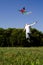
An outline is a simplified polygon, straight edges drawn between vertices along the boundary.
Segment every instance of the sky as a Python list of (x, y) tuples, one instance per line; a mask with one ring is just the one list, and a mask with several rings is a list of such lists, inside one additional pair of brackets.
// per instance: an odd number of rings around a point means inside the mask
[[(36, 21), (38, 21), (38, 23), (33, 26), (32, 27), (32, 28), (36, 28), (38, 30), (43, 32), (43, 0), (0, 0), (0, 28), (24, 28), (25, 24), (30, 24)], [(23, 8), (24, 6), (26, 9), (26, 11), (31, 11), (32, 13), (28, 15), (25, 15), (19, 12), (19, 10)]]

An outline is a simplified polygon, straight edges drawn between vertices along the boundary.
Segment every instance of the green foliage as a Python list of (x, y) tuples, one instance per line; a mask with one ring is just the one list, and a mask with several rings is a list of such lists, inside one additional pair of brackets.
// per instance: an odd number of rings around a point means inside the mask
[(35, 29), (32, 29), (31, 27), (31, 39), (30, 37), (31, 41), (30, 43), (26, 40), (25, 35), (25, 31), (23, 31), (23, 29), (10, 28), (6, 29), (0, 28), (0, 47), (11, 47), (15, 46), (16, 47), (20, 47), (18, 46), (24, 47), (37, 46), (43, 46), (43, 33)]

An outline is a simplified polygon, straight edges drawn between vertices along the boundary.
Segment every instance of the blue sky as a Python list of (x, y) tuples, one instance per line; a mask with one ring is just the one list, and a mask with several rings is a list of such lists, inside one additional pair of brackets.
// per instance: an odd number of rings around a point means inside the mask
[[(0, 28), (24, 28), (24, 27), (26, 23), (29, 24), (33, 23), (34, 21), (39, 20), (39, 22), (35, 25), (32, 27), (38, 29), (38, 30), (43, 32), (43, 0), (0, 0)], [(22, 8), (23, 6), (24, 8), (24, 5), (27, 11), (31, 11), (33, 13), (29, 15), (24, 15), (19, 12), (18, 10)]]

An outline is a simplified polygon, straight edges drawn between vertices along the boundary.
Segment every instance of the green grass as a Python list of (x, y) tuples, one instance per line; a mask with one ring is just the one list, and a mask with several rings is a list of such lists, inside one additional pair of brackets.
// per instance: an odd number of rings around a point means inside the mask
[(0, 65), (43, 65), (43, 47), (33, 47), (27, 48), (23, 47), (25, 48), (21, 47), (0, 47)]

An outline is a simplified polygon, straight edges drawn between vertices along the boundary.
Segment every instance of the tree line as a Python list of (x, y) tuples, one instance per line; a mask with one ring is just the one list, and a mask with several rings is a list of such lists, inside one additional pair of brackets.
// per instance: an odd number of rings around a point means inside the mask
[(43, 33), (40, 31), (34, 28), (31, 28), (31, 42), (30, 43), (26, 40), (25, 35), (25, 30), (23, 33), (23, 29), (10, 28), (6, 29), (0, 28), (0, 47), (26, 47), (39, 46), (43, 46)]

